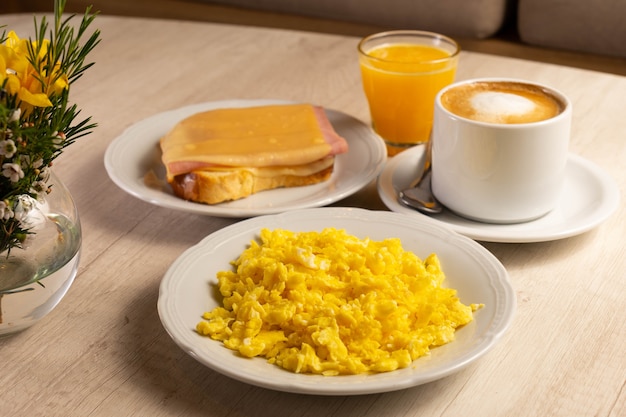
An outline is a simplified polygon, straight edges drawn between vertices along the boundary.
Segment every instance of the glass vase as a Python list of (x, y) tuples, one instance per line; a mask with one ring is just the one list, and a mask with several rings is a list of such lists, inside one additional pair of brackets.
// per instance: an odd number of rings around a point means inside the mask
[(22, 246), (0, 253), (0, 337), (6, 336), (30, 327), (53, 310), (67, 292), (76, 275), (79, 261), (81, 244), (81, 229), (78, 213), (70, 192), (55, 174), (51, 173), (49, 182), (52, 186), (51, 192), (27, 214), (27, 221), (32, 227)]

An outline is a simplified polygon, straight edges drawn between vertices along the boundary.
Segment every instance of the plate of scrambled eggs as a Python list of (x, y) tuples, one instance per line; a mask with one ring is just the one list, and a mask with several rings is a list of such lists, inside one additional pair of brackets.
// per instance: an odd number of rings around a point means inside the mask
[(481, 245), (442, 226), (397, 213), (348, 208), (312, 208), (254, 218), (233, 224), (210, 235), (181, 255), (168, 270), (161, 283), (158, 305), (159, 316), (167, 332), (182, 349), (202, 364), (226, 376), (261, 387), (289, 392), (324, 395), (358, 395), (398, 390), (430, 382), (455, 373), (486, 354), (510, 326), (515, 309), (515, 294), (503, 265)]

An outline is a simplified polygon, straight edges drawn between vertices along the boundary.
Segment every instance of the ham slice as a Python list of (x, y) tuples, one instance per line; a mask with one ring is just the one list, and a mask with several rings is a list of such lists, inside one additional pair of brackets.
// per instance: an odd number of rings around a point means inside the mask
[(331, 146), (331, 154), (332, 156), (348, 152), (348, 145), (345, 139), (337, 134), (329, 120), (323, 108), (319, 106), (313, 106), (314, 113), (318, 124), (323, 134), (325, 142)]

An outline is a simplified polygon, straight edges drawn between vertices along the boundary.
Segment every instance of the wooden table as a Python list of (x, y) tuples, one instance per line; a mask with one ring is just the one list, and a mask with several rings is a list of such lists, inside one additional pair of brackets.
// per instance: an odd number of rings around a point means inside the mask
[[(102, 163), (107, 145), (128, 126), (158, 112), (193, 103), (227, 99), (273, 98), (313, 102), (369, 121), (356, 61), (356, 38), (350, 37), (224, 25), (100, 16), (97, 20), (104, 39), (92, 56), (97, 65), (73, 88), (73, 99), (100, 124), (95, 133), (71, 146), (54, 166), (72, 192), (81, 214), (84, 242), (78, 277), (62, 303), (34, 328), (0, 341), (0, 416), (360, 416), (626, 416), (626, 285), (626, 211), (623, 205), (604, 224), (580, 236), (544, 243), (508, 244), (484, 243), (508, 269), (517, 294), (518, 308), (512, 328), (488, 355), (452, 377), (410, 389), (382, 394), (351, 397), (321, 397), (277, 392), (246, 385), (206, 369), (178, 348), (162, 328), (156, 309), (159, 283), (168, 267), (182, 252), (208, 234), (237, 220), (187, 214), (160, 208), (130, 196), (110, 182)], [(626, 78), (611, 75), (473, 53), (462, 53), (457, 77), (501, 76), (520, 77), (549, 84), (568, 94), (575, 106), (571, 150), (604, 167), (618, 183), (622, 194), (626, 188), (626, 113)], [(357, 194), (337, 204), (385, 210), (372, 184)], [(0, 21), (23, 36), (32, 33), (32, 15), (3, 15)]]

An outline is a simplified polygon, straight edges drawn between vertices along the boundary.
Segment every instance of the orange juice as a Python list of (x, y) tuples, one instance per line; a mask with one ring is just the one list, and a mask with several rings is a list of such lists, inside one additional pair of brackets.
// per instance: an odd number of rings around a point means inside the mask
[(374, 130), (386, 141), (390, 156), (410, 146), (428, 141), (432, 125), (435, 97), (441, 88), (452, 83), (455, 75), (458, 49), (452, 50), (426, 44), (407, 43), (384, 43), (362, 51), (360, 55), (360, 64), (363, 86), (369, 105)]

